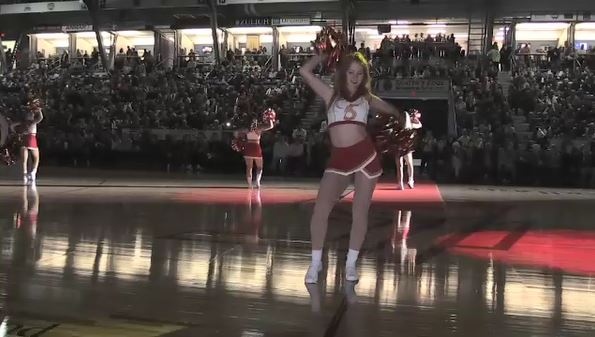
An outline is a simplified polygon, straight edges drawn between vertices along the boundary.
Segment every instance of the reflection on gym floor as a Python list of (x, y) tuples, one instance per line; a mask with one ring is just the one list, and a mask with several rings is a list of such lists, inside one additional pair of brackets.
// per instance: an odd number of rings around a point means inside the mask
[[(558, 256), (542, 256), (554, 262), (563, 253), (595, 253), (595, 241), (586, 220), (574, 221), (575, 217), (590, 219), (592, 211), (588, 203), (570, 206), (561, 204), (503, 205), (481, 204), (424, 205), (401, 208), (397, 205), (372, 205), (369, 234), (360, 264), (360, 280), (357, 284), (344, 281), (342, 277), (350, 223), (350, 204), (340, 204), (331, 216), (321, 284), (305, 287), (303, 277), (309, 262), (309, 220), (311, 201), (282, 204), (263, 202), (273, 190), (237, 190), (244, 202), (205, 204), (172, 198), (168, 191), (160, 201), (132, 202), (111, 198), (110, 189), (75, 192), (71, 198), (52, 187), (0, 188), (3, 207), (0, 211), (0, 308), (3, 313), (91, 320), (106, 317), (181, 325), (185, 327), (170, 336), (212, 335), (216, 332), (231, 336), (284, 334), (294, 336), (386, 336), (397, 331), (404, 336), (476, 336), (490, 334), (501, 336), (589, 336), (595, 324), (595, 285), (592, 274), (565, 268), (566, 264), (533, 264), (526, 250), (549, 252)], [(551, 232), (583, 237), (572, 246), (560, 246), (570, 241), (552, 240)], [(551, 234), (545, 237), (534, 237), (532, 230)]]

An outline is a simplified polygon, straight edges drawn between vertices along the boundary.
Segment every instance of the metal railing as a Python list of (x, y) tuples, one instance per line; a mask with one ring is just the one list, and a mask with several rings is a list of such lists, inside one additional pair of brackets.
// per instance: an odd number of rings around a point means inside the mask
[(53, 73), (57, 72), (57, 70), (61, 68), (61, 63), (59, 59), (57, 59), (49, 65), (48, 66), (48, 73)]
[(266, 61), (263, 67), (262, 68), (262, 72), (265, 73), (270, 71), (272, 67), (272, 56), (270, 56)]
[(175, 66), (174, 62), (174, 58), (172, 57), (168, 57), (163, 59), (156, 64), (155, 63), (155, 68), (160, 68), (166, 61), (170, 61), (172, 62), (172, 66)]
[(542, 71), (549, 70), (553, 68), (568, 69), (574, 72), (581, 69), (585, 66), (585, 56), (574, 53), (566, 56), (562, 54), (559, 59), (553, 59), (546, 53), (529, 53), (525, 54), (517, 53), (511, 57), (511, 66), (514, 73), (522, 70), (531, 69)]

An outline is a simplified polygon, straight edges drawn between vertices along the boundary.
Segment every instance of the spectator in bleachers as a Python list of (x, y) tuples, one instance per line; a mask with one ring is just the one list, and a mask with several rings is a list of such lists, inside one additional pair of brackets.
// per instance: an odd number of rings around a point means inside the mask
[(501, 54), (497, 43), (494, 43), (489, 51), (488, 51), (487, 55), (491, 63), (492, 67), (492, 69), (498, 72), (499, 70), (501, 58)]
[(292, 175), (297, 175), (301, 174), (305, 166), (305, 160), (304, 156), (305, 152), (305, 148), (304, 139), (300, 137), (292, 139), (288, 149), (287, 160), (288, 165), (287, 166), (288, 172)]
[(287, 163), (289, 152), (289, 145), (286, 136), (277, 134), (273, 149), (273, 159), (271, 165), (273, 171), (279, 173), (284, 174), (286, 173)]
[(363, 41), (360, 45), (360, 47), (357, 51), (366, 57), (366, 60), (370, 61), (371, 59), (371, 51), (369, 47), (366, 47), (364, 42)]
[(307, 135), (307, 130), (303, 127), (301, 123), (297, 125), (297, 127), (293, 130), (292, 135), (292, 137), (295, 141), (295, 139), (299, 139), (303, 141), (307, 138), (308, 134)]

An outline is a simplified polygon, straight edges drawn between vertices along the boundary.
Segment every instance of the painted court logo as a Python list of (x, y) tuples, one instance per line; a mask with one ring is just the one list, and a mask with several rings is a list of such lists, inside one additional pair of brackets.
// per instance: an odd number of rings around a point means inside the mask
[(39, 337), (46, 336), (51, 331), (59, 327), (61, 325), (53, 323), (45, 325), (28, 325), (6, 319), (0, 324), (0, 336), (8, 336), (31, 337)]
[(170, 333), (184, 328), (183, 326), (171, 325), (139, 324), (127, 321), (117, 320), (94, 321), (86, 324), (70, 323), (30, 319), (16, 319), (9, 317), (0, 318), (0, 337), (55, 337), (78, 336), (115, 336), (138, 337), (155, 337)]

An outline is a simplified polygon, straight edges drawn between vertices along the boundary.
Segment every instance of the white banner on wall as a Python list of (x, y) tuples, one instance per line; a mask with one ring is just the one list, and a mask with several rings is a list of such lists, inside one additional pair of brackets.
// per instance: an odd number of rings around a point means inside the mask
[(239, 18), (235, 20), (235, 26), (240, 27), (253, 27), (266, 26), (264, 27), (273, 26), (307, 26), (311, 24), (311, 21), (309, 17), (278, 18), (272, 17), (245, 17), (243, 18)]
[(557, 14), (537, 15), (531, 15), (531, 22), (563, 22), (584, 21), (593, 21), (592, 17), (590, 13), (581, 13), (577, 14), (573, 13), (561, 13)]
[(165, 140), (169, 136), (173, 140), (184, 140), (182, 139), (194, 140), (198, 139), (200, 135), (200, 137), (204, 137), (208, 140), (212, 139), (214, 135), (217, 139), (221, 140), (223, 133), (233, 133), (233, 130), (203, 130), (181, 129), (122, 129), (122, 135), (127, 136), (134, 138), (140, 137), (144, 132), (148, 132), (153, 135), (159, 140)]
[(93, 26), (91, 25), (64, 25), (66, 26), (62, 26), (62, 31), (67, 33), (72, 32), (86, 32), (93, 31)]
[(450, 83), (448, 80), (438, 79), (382, 79), (377, 83), (376, 94), (384, 98), (415, 99), (448, 99), (449, 95)]
[(37, 2), (14, 4), (10, 4), (0, 5), (0, 15), (15, 14), (40, 13), (57, 12), (87, 11), (87, 9), (83, 2), (77, 1), (58, 1), (56, 2)]
[(278, 25), (285, 26), (294, 26), (305, 25), (309, 25), (312, 23), (311, 22), (310, 18), (280, 18), (276, 24)]

